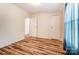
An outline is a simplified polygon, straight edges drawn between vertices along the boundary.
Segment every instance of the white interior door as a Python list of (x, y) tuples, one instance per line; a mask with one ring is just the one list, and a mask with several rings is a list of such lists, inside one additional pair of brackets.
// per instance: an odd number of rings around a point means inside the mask
[(29, 30), (30, 18), (26, 18), (25, 21), (25, 33), (26, 35), (29, 34)]
[(60, 39), (60, 17), (58, 16), (52, 16), (49, 18), (51, 18), (49, 22), (49, 27), (50, 35), (52, 39)]

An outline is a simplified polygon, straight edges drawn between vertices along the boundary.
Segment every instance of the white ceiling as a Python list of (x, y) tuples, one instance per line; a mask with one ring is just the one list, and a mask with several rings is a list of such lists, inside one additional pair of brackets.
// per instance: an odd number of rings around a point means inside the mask
[(66, 4), (62, 3), (42, 3), (39, 5), (34, 5), (31, 3), (17, 3), (14, 5), (16, 5), (31, 13), (35, 13), (44, 12), (58, 12), (63, 10), (64, 9), (64, 5)]

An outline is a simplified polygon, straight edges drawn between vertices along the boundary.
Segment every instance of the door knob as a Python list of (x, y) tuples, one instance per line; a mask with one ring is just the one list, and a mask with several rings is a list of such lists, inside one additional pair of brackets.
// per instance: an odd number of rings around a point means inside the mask
[(52, 26), (51, 29), (53, 28)]

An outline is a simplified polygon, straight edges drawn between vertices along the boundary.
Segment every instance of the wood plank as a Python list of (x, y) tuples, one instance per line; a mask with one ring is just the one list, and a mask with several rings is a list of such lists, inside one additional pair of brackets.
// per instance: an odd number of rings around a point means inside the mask
[(54, 39), (47, 39), (35, 37), (28, 37), (20, 41), (13, 43), (10, 45), (3, 48), (0, 48), (0, 55), (61, 55), (65, 54), (65, 51), (63, 49), (63, 43), (61, 41)]

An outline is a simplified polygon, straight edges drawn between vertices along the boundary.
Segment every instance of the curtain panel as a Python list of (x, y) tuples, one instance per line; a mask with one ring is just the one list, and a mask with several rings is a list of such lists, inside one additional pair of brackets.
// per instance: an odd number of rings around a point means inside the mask
[(64, 27), (64, 50), (66, 50), (66, 54), (69, 55), (79, 55), (79, 4), (77, 3), (66, 3), (65, 6), (65, 14)]

